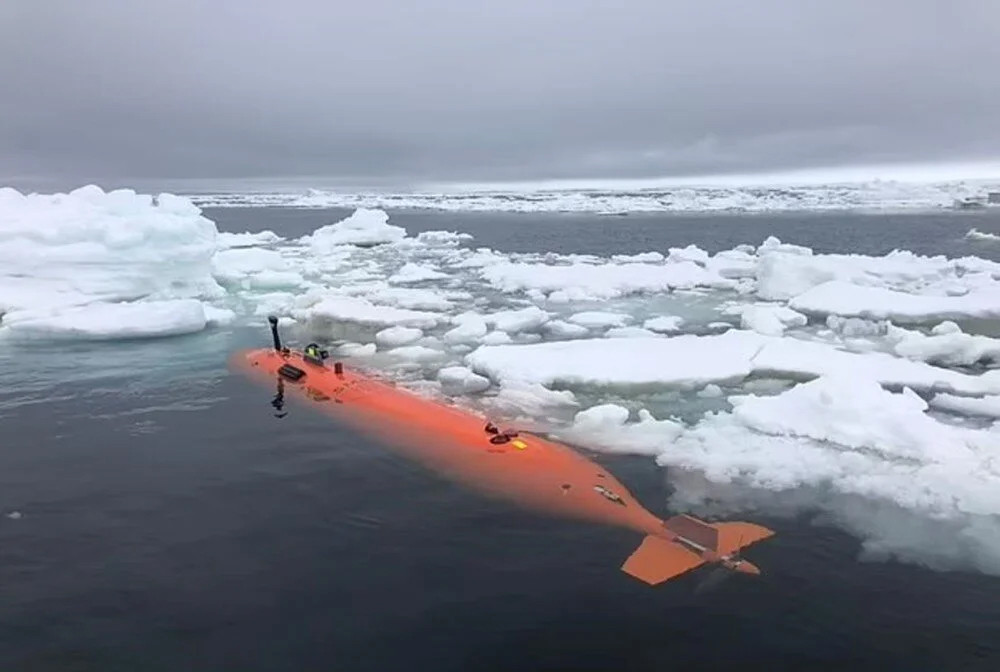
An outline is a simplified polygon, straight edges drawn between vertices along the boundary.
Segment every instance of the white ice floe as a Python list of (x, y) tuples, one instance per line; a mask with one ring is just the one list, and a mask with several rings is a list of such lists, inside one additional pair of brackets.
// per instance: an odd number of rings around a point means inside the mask
[(968, 366), (978, 364), (995, 365), (1000, 362), (1000, 339), (964, 333), (958, 325), (953, 322), (947, 321), (936, 326), (929, 336), (919, 332), (891, 326), (887, 326), (887, 339), (893, 343), (892, 350), (901, 357), (947, 366)]
[(715, 273), (722, 277), (732, 279), (755, 278), (757, 266), (757, 257), (753, 254), (754, 249), (748, 250), (737, 249), (721, 251), (711, 257), (706, 264), (706, 268), (711, 272)]
[(351, 342), (341, 344), (336, 348), (335, 353), (340, 356), (355, 358), (360, 358), (369, 357), (375, 355), (377, 351), (377, 345), (370, 343), (358, 343)]
[(386, 208), (426, 209), (453, 212), (582, 212), (602, 214), (621, 214), (645, 212), (686, 212), (881, 211), (937, 210), (954, 207), (955, 202), (998, 189), (997, 180), (938, 179), (940, 176), (892, 179), (893, 170), (888, 179), (874, 179), (875, 175), (826, 175), (820, 178), (795, 175), (765, 176), (742, 175), (734, 178), (669, 178), (651, 181), (621, 181), (580, 184), (550, 184), (444, 185), (440, 188), (401, 193), (383, 192), (352, 193), (315, 190), (291, 192), (192, 195), (200, 205), (213, 207)]
[(133, 301), (144, 299), (218, 298), (225, 292), (212, 277), (212, 257), (217, 248), (217, 229), (188, 199), (162, 193), (155, 198), (128, 190), (106, 192), (95, 186), (87, 186), (66, 194), (24, 195), (10, 188), (0, 188), (0, 313), (24, 310), (38, 311), (98, 302)]
[(480, 341), (483, 345), (504, 345), (512, 342), (512, 338), (507, 332), (501, 331), (492, 331), (481, 338)]
[(402, 284), (417, 283), (449, 277), (448, 275), (422, 264), (411, 263), (407, 263), (388, 279), (389, 283)]
[(876, 352), (860, 353), (848, 352), (824, 343), (790, 338), (775, 338), (740, 330), (732, 330), (722, 334), (709, 336), (686, 335), (669, 338), (643, 338), (566, 341), (519, 345), (481, 347), (466, 356), (466, 363), (474, 370), (498, 381), (520, 381), (548, 385), (629, 387), (650, 385), (691, 389), (711, 383), (722, 384), (737, 383), (753, 373), (804, 380), (829, 374), (846, 373), (877, 380), (888, 387), (908, 386), (920, 390), (937, 390), (976, 394), (1000, 392), (1000, 370), (974, 376)]
[(791, 338), (770, 338), (753, 358), (753, 369), (756, 374), (785, 377), (797, 380), (805, 380), (824, 375), (853, 375), (860, 379), (873, 379), (885, 386), (895, 388), (906, 386), (919, 391), (947, 391), (971, 394), (1000, 392), (1000, 371), (992, 371), (979, 375), (972, 375), (894, 356), (883, 352), (849, 352), (824, 343)]
[(377, 346), (388, 348), (398, 347), (412, 344), (421, 339), (424, 335), (422, 329), (400, 326), (385, 328), (375, 334), (375, 338)]
[(630, 316), (624, 314), (600, 311), (585, 311), (576, 313), (567, 318), (569, 322), (590, 329), (598, 329), (610, 327), (620, 327), (624, 326), (631, 320)]
[(339, 290), (344, 294), (363, 298), (379, 304), (421, 311), (438, 311), (443, 312), (452, 309), (454, 304), (447, 294), (433, 289), (398, 287), (391, 287), (381, 282), (362, 282), (343, 287)]
[[(250, 247), (223, 250), (215, 254), (212, 260), (212, 267), (215, 278), (225, 286), (247, 289), (269, 289), (302, 285), (303, 279), (301, 274), (293, 270), (289, 262), (278, 251)], [(281, 284), (283, 278), (288, 284)]]
[(761, 298), (769, 300), (786, 300), (794, 298), (815, 287), (833, 281), (841, 281), (840, 287), (850, 284), (868, 287), (877, 287), (919, 295), (943, 296), (964, 294), (977, 289), (988, 289), (996, 286), (995, 276), (1000, 272), (1000, 264), (973, 257), (950, 259), (942, 256), (928, 257), (897, 250), (882, 256), (869, 256), (857, 254), (814, 254), (810, 248), (787, 245), (772, 237), (759, 247), (756, 271), (757, 293)]
[(992, 395), (981, 397), (968, 397), (958, 396), (946, 393), (941, 393), (934, 396), (929, 402), (932, 407), (967, 415), (984, 416), (1000, 420), (1000, 396)]
[(988, 242), (996, 242), (1000, 241), (1000, 235), (987, 232), (981, 232), (973, 226), (965, 235), (966, 238), (973, 240)]
[(886, 334), (889, 327), (889, 323), (884, 321), (876, 322), (855, 317), (846, 318), (835, 315), (828, 315), (826, 321), (827, 327), (836, 333), (848, 338), (859, 338), (883, 336)]
[(525, 308), (497, 312), (484, 316), (486, 323), (497, 330), (513, 334), (526, 331), (534, 331), (549, 321), (550, 317), (547, 312), (535, 306), (529, 306)]
[(407, 345), (390, 350), (388, 353), (395, 358), (403, 359), (418, 362), (424, 362), (436, 360), (446, 357), (446, 353), (441, 350), (420, 345)]
[(828, 484), (844, 493), (891, 501), (907, 508), (923, 510), (933, 515), (1000, 515), (1000, 472), (996, 463), (1000, 434), (951, 426), (936, 421), (925, 413), (928, 404), (911, 392), (891, 393), (881, 388), (876, 381), (854, 376), (821, 377), (774, 397), (749, 396), (733, 399), (736, 405), (732, 413), (712, 413), (659, 454), (660, 464), (703, 469), (714, 481), (747, 480), (760, 487), (779, 490), (807, 485)]
[(612, 328), (605, 332), (604, 336), (608, 338), (640, 338), (659, 337), (657, 333), (644, 328), (633, 326), (619, 327)]
[(603, 386), (658, 385), (688, 387), (701, 386), (708, 382), (728, 381), (737, 382), (753, 371), (752, 359), (765, 343), (760, 336), (744, 332), (731, 332), (720, 336), (704, 337), (687, 335), (670, 338), (594, 339), (551, 342), (524, 345), (484, 346), (466, 356), (466, 362), (472, 369), (500, 382), (517, 381), (548, 385), (596, 385)]
[(849, 317), (859, 317), (874, 320), (889, 320), (899, 323), (922, 323), (933, 321), (975, 318), (1000, 318), (1000, 282), (996, 286), (957, 296), (941, 296), (912, 294), (881, 287), (864, 286), (837, 280), (833, 280), (816, 286), (792, 298), (789, 304), (791, 308), (809, 314), (826, 315), (833, 314)]
[(496, 395), (484, 400), (490, 409), (504, 417), (523, 417), (534, 419), (564, 412), (568, 409), (578, 408), (579, 404), (574, 394), (568, 390), (551, 390), (539, 384), (511, 381), (502, 384)]
[(97, 302), (86, 305), (52, 310), (25, 311), (6, 317), (0, 333), (16, 339), (47, 340), (107, 340), (163, 337), (194, 333), (204, 330), (211, 320), (216, 324), (228, 323), (234, 317), (231, 310), (210, 309), (207, 314), (202, 302), (194, 299), (108, 303)]
[(272, 244), (280, 242), (284, 239), (272, 231), (268, 230), (255, 233), (246, 232), (240, 233), (219, 232), (217, 236), (217, 245), (221, 248), (233, 248), (252, 247)]
[(648, 319), (642, 325), (644, 329), (659, 333), (671, 333), (679, 331), (684, 323), (684, 319), (679, 316), (661, 316)]
[(551, 320), (544, 325), (543, 330), (552, 337), (556, 339), (566, 339), (584, 337), (590, 335), (590, 330), (586, 327), (560, 320)]
[(572, 424), (567, 428), (559, 431), (559, 437), (571, 442), (583, 444), (591, 448), (612, 452), (657, 455), (682, 434), (685, 428), (679, 423), (669, 420), (656, 420), (648, 410), (643, 409), (638, 412), (638, 422), (629, 423), (629, 409), (616, 404), (601, 404), (576, 413)]
[(346, 245), (364, 247), (397, 242), (405, 238), (407, 232), (404, 228), (388, 224), (388, 215), (383, 210), (359, 208), (348, 217), (338, 222), (319, 228), (311, 234), (303, 237), (301, 242), (310, 246), (313, 253), (319, 255), (329, 252), (333, 248)]
[(446, 342), (451, 344), (466, 343), (477, 343), (487, 334), (488, 328), (485, 318), (477, 313), (473, 312), (466, 312), (452, 318), (453, 323), (458, 325), (445, 333), (443, 337)]
[(447, 394), (471, 394), (484, 391), (491, 386), (489, 379), (478, 375), (464, 367), (445, 367), (438, 372), (438, 379), (442, 386), (442, 390)]
[(692, 244), (684, 248), (669, 248), (668, 261), (675, 262), (692, 262), (704, 267), (709, 261), (709, 253)]
[(363, 298), (344, 296), (330, 296), (301, 312), (306, 320), (314, 324), (327, 324), (344, 322), (377, 327), (404, 326), (425, 329), (433, 327), (443, 319), (441, 315), (435, 313), (398, 308), (374, 304)]
[(780, 336), (790, 327), (803, 327), (807, 322), (806, 316), (796, 311), (780, 305), (750, 305), (740, 308), (741, 324), (742, 328), (749, 329), (765, 335)]
[(537, 290), (546, 294), (553, 300), (596, 300), (614, 298), (642, 292), (662, 292), (680, 288), (706, 287), (715, 288), (734, 288), (735, 281), (723, 277), (689, 261), (658, 264), (640, 263), (610, 264), (577, 263), (569, 265), (514, 263), (493, 264), (483, 268), (482, 276), (500, 291), (509, 292)]

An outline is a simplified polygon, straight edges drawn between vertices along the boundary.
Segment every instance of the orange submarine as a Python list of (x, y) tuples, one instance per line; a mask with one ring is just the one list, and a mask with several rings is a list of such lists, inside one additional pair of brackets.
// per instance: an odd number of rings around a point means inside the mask
[(327, 363), (327, 353), (312, 344), (299, 353), (281, 345), (277, 317), (270, 316), (273, 347), (239, 351), (232, 357), (230, 366), (256, 380), (277, 382), (278, 392), (273, 405), (281, 411), (286, 389), (366, 434), (372, 435), (409, 457), (465, 485), (546, 513), (631, 529), (645, 536), (639, 547), (623, 562), (622, 571), (650, 585), (657, 585), (709, 562), (742, 573), (758, 575), (761, 570), (741, 556), (741, 548), (774, 535), (774, 531), (749, 522), (707, 522), (682, 513), (663, 520), (646, 510), (615, 477), (579, 453), (562, 444), (532, 434), (504, 430), (469, 411), (422, 396), (361, 372), (345, 369), (342, 362)]

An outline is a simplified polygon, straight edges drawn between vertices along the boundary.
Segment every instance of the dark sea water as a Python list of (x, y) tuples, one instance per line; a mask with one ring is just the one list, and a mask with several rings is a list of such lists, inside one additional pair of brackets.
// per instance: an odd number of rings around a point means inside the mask
[[(271, 390), (254, 386), (226, 370), (226, 357), (234, 349), (268, 343), (263, 325), (158, 341), (0, 349), (0, 594), (0, 671), (289, 670), (634, 670), (703, 669), (1000, 670), (1000, 578), (969, 572), (940, 572), (909, 564), (858, 561), (860, 541), (809, 518), (752, 519), (777, 529), (777, 535), (746, 554), (765, 572), (760, 578), (735, 576), (715, 585), (702, 570), (652, 589), (617, 570), (640, 540), (631, 532), (548, 518), (469, 491), (297, 404), (283, 420), (272, 417)], [(473, 233), (472, 244), (507, 251), (633, 253), (694, 243), (711, 252), (771, 236), (824, 251), (883, 253), (898, 247), (920, 252), (1000, 258), (1000, 246), (963, 240), (970, 227), (1000, 234), (1000, 212), (917, 215), (643, 216), (501, 215), (393, 212), (391, 221), (412, 231), (447, 229)], [(340, 218), (342, 211), (206, 210), (224, 231), (271, 230), (293, 237)], [(667, 514), (668, 480), (648, 458), (597, 455), (654, 514)]]

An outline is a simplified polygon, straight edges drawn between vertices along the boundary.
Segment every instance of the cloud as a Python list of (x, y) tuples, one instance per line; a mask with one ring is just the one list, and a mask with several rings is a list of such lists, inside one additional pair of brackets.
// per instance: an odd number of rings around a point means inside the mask
[(513, 179), (634, 176), (761, 170), (872, 162), (1000, 157), (1000, 94), (993, 69), (1000, 60), (1000, 6), (994, 3), (910, 1), (815, 3), (668, 2), (661, 0), (546, 2), (535, 0), (330, 2), (319, 0), (122, 3), (109, 0), (8, 0), (0, 9), (0, 177), (69, 179), (243, 177), (308, 175), (411, 180)]

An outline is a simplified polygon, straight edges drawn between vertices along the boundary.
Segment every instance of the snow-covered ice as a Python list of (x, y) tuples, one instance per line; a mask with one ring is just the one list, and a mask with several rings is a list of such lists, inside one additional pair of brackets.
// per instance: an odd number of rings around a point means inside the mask
[(971, 318), (1000, 318), (1000, 285), (957, 296), (949, 296), (914, 294), (881, 287), (865, 286), (838, 280), (830, 280), (793, 297), (789, 303), (791, 308), (807, 314), (827, 315), (832, 314), (847, 317), (857, 317), (874, 320), (888, 319), (898, 323), (925, 323), (930, 321), (951, 320)]
[(189, 200), (164, 193), (155, 198), (128, 190), (106, 192), (95, 186), (86, 186), (66, 194), (44, 195), (24, 195), (10, 188), (0, 189), (0, 313), (77, 306), (97, 301), (133, 301), (141, 299), (216, 298), (225, 293), (212, 276), (212, 258), (217, 248), (217, 229)]
[[(11, 319), (5, 319), (6, 328), (0, 332), (17, 339), (46, 340), (106, 340), (160, 337), (194, 333), (204, 330), (209, 323), (204, 304), (194, 299), (110, 303), (98, 302), (51, 311), (46, 316), (39, 312), (15, 314)], [(231, 311), (218, 310), (210, 313), (217, 324), (232, 320)]]
[(591, 329), (597, 329), (611, 327), (619, 327), (624, 326), (630, 321), (630, 317), (626, 314), (597, 311), (584, 311), (572, 315), (567, 318), (569, 322)]
[(360, 208), (345, 219), (318, 229), (311, 234), (302, 238), (301, 242), (309, 244), (314, 254), (322, 254), (336, 247), (348, 245), (365, 247), (402, 241), (407, 232), (401, 227), (388, 224), (388, 215), (382, 210)]
[(376, 346), (390, 348), (408, 345), (412, 344), (424, 337), (422, 329), (400, 326), (395, 326), (381, 330), (375, 334)]
[(438, 374), (438, 378), (446, 394), (470, 394), (484, 391), (490, 387), (490, 380), (478, 375), (466, 368), (453, 366), (441, 369)]

